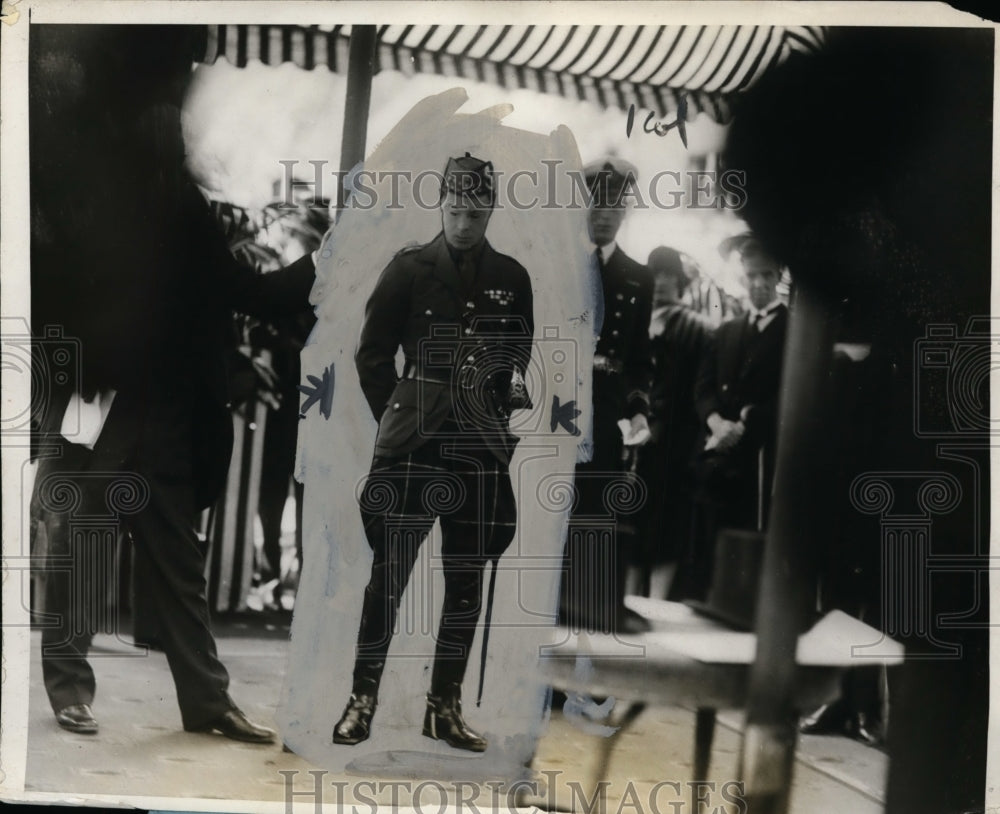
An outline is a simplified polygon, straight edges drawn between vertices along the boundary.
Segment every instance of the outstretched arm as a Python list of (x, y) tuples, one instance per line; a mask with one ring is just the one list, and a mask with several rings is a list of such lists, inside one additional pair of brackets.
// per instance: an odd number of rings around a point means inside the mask
[(182, 190), (182, 208), (184, 213), (180, 227), (184, 231), (183, 239), (190, 245), (197, 247), (199, 296), (211, 297), (222, 307), (267, 320), (296, 315), (309, 307), (309, 296), (315, 277), (315, 268), (310, 256), (306, 255), (285, 268), (264, 274), (242, 264), (232, 255), (227, 242), (207, 203), (195, 186), (191, 183)]
[(394, 358), (401, 343), (407, 320), (410, 297), (410, 280), (403, 264), (397, 259), (391, 262), (381, 274), (367, 303), (359, 343), (355, 355), (355, 361), (362, 389), (376, 420), (380, 418), (398, 381)]

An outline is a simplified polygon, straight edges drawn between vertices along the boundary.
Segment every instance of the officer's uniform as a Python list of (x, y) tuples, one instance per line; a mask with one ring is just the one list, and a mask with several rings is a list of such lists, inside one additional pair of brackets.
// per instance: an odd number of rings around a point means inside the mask
[(606, 259), (599, 247), (592, 256), (600, 275), (603, 296), (601, 332), (595, 350), (592, 383), (593, 413), (593, 455), (591, 461), (577, 466), (575, 472), (576, 502), (571, 515), (560, 591), (559, 618), (561, 624), (605, 631), (621, 629), (625, 564), (615, 527), (619, 513), (638, 510), (642, 490), (624, 483), (623, 438), (617, 422), (639, 414), (648, 416), (652, 361), (649, 334), (654, 280), (647, 267), (631, 259), (616, 245)]
[(633, 260), (617, 246), (605, 263), (599, 250), (593, 256), (600, 272), (604, 302), (603, 324), (595, 352), (593, 374), (594, 455), (590, 463), (578, 466), (578, 472), (605, 471), (621, 471), (622, 436), (617, 421), (638, 414), (649, 415), (649, 389), (652, 376), (652, 354), (649, 336), (649, 329), (652, 307), (653, 278), (647, 267)]
[[(528, 272), (515, 260), (494, 250), (485, 239), (473, 256), (452, 251), (442, 232), (429, 244), (400, 252), (382, 273), (368, 302), (356, 358), (361, 386), (379, 426), (371, 469), (360, 500), (366, 534), (375, 556), (365, 594), (354, 674), (354, 699), (369, 696), (373, 707), (401, 598), (420, 546), (437, 517), (441, 521), (445, 595), (431, 681), (431, 697), (458, 697), (481, 608), (483, 565), (503, 552), (514, 537), (517, 511), (508, 468), (517, 439), (509, 431), (507, 411), (528, 405), (511, 401), (510, 394), (521, 386), (531, 350), (533, 327), (532, 289)], [(334, 735), (335, 742), (350, 743), (367, 736), (367, 725), (349, 727), (351, 704)], [(401, 346), (406, 360), (402, 376), (397, 376), (394, 357)]]

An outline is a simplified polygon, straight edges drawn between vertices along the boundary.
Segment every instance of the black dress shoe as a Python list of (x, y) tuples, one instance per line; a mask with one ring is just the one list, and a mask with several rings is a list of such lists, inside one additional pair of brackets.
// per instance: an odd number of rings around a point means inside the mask
[(333, 744), (354, 745), (368, 739), (370, 732), (371, 722), (376, 706), (376, 696), (367, 694), (352, 694), (344, 711), (333, 732)]
[(487, 741), (467, 725), (461, 713), (461, 702), (457, 685), (451, 685), (443, 694), (437, 695), (427, 694), (427, 707), (423, 729), (423, 735), (433, 739), (443, 740), (454, 748), (462, 749), (474, 752), (484, 752), (487, 747)]
[(56, 713), (56, 719), (59, 725), (66, 730), (80, 734), (96, 734), (98, 730), (98, 723), (88, 704), (79, 704), (66, 707)]
[(877, 724), (870, 721), (864, 712), (856, 712), (849, 721), (847, 727), (847, 733), (854, 739), (872, 747), (878, 747), (882, 745), (883, 740)]
[(250, 721), (242, 711), (237, 708), (232, 708), (217, 718), (202, 726), (192, 728), (188, 731), (207, 732), (215, 731), (230, 739), (251, 743), (265, 744), (275, 742), (276, 734), (272, 729), (258, 725)]

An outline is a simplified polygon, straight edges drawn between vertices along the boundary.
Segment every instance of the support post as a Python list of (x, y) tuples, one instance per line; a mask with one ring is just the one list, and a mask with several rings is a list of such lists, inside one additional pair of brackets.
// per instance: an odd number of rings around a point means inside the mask
[[(373, 25), (353, 25), (351, 32), (349, 50), (346, 97), (341, 145), (340, 164), (341, 178), (346, 178), (346, 174), (360, 162), (364, 160), (371, 98), (371, 89), (374, 66), (377, 27)], [(346, 196), (340, 195), (337, 201), (343, 201)]]
[(826, 390), (824, 386), (832, 358), (834, 322), (818, 293), (805, 282), (795, 287), (784, 357), (773, 499), (768, 526), (756, 620), (757, 649), (748, 687), (747, 720), (740, 760), (740, 775), (743, 780), (749, 814), (783, 814), (787, 811), (797, 733), (798, 710), (794, 709), (797, 639), (809, 623), (815, 564), (813, 542), (820, 538), (823, 519), (819, 452), (823, 443)]

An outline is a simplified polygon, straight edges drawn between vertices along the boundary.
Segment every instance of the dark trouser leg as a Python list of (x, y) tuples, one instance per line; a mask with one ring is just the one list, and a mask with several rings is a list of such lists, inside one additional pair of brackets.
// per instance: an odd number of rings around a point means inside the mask
[(92, 704), (96, 690), (94, 673), (86, 658), (94, 633), (90, 607), (93, 596), (80, 594), (80, 576), (88, 572), (88, 556), (93, 552), (81, 545), (74, 545), (71, 539), (69, 517), (65, 514), (52, 514), (45, 519), (49, 548), (46, 567), (45, 616), (42, 633), (42, 667), (44, 683), (53, 711), (57, 712), (73, 704)]
[(303, 546), (303, 520), (304, 488), (304, 484), (294, 481), (294, 490), (296, 509), (296, 529), (295, 538), (296, 552), (298, 564), (298, 572), (300, 579), (304, 569)]
[(204, 554), (190, 522), (195, 513), (191, 481), (151, 473), (143, 473), (149, 488), (149, 503), (128, 521), (135, 546), (136, 572), (146, 578), (141, 586), (161, 622), (159, 629), (160, 643), (165, 651), (174, 680), (183, 723), (185, 729), (196, 729), (219, 717), (234, 706), (227, 692), (229, 675), (218, 658), (216, 646), (210, 627), (204, 566)]
[(466, 484), (466, 500), (454, 513), (442, 517), (442, 549), (445, 573), (445, 594), (423, 730), (425, 736), (444, 741), (454, 748), (483, 753), (487, 747), (486, 739), (470, 728), (462, 716), (461, 691), (482, 606), (483, 570), (487, 557), (498, 557), (513, 538), (516, 506), (507, 470), (484, 452), (477, 462), (462, 462), (457, 468)]
[(262, 479), (258, 511), (263, 533), (263, 554), (266, 561), (266, 567), (259, 567), (262, 579), (276, 579), (281, 577), (281, 522), (284, 505), (288, 492), (288, 483), (286, 479), (281, 488), (272, 483), (266, 487), (267, 494), (265, 494), (265, 486)]
[(357, 643), (353, 690), (355, 694), (376, 695), (393, 633), (400, 601), (407, 584), (420, 546), (429, 529), (424, 522), (413, 526), (387, 528), (384, 518), (379, 517), (366, 526), (369, 539), (375, 546), (370, 580), (365, 590)]
[[(391, 466), (377, 477), (370, 477), (361, 500), (363, 520), (367, 537), (374, 553), (370, 578), (365, 590), (358, 636), (351, 697), (333, 731), (333, 743), (352, 746), (366, 740), (369, 736), (380, 684), (402, 594), (408, 582), (420, 545), (433, 524), (433, 517), (415, 517), (405, 511), (409, 482), (405, 466), (394, 472)], [(399, 508), (404, 510), (388, 522), (384, 505), (377, 511), (368, 511), (367, 507), (375, 508), (381, 504), (374, 492), (399, 486)]]
[[(42, 621), (42, 667), (44, 684), (54, 712), (74, 704), (92, 704), (96, 690), (94, 673), (86, 658), (94, 633), (91, 609), (94, 599), (94, 588), (87, 579), (92, 551), (89, 546), (77, 545), (72, 536), (73, 515), (92, 513), (90, 492), (86, 480), (79, 477), (89, 462), (91, 453), (78, 445), (62, 444), (62, 457), (42, 460), (36, 476), (33, 505), (45, 527), (46, 539), (44, 617)], [(66, 503), (63, 498), (76, 496), (80, 499)]]
[[(425, 716), (423, 734), (428, 737), (443, 740), (452, 747), (475, 752), (484, 752), (488, 744), (483, 737), (468, 726), (462, 714), (461, 701), (461, 690), (482, 605), (482, 585), (483, 561), (481, 557), (462, 559), (445, 554), (445, 595)], [(455, 532), (446, 522), (444, 535)]]
[(617, 514), (611, 494), (614, 479), (623, 475), (621, 434), (616, 424), (617, 418), (595, 408), (594, 425), (594, 456), (592, 461), (577, 466), (575, 473), (576, 504), (570, 520), (562, 568), (558, 623), (575, 628), (609, 633), (614, 630), (619, 606), (623, 603), (624, 573), (618, 574), (619, 565), (625, 564), (617, 553)]
[(464, 678), (482, 606), (482, 581), (484, 564), (482, 560), (463, 560), (450, 558), (445, 558), (445, 593), (432, 673), (430, 690), (433, 695), (441, 695), (449, 685), (456, 685), (460, 688)]
[(678, 569), (667, 599), (674, 601), (689, 599), (704, 600), (711, 575), (715, 541), (719, 528), (719, 508), (708, 501), (698, 500), (692, 504), (690, 534), (682, 556), (678, 560)]
[(294, 467), (298, 415), (296, 398), (291, 404), (283, 403), (282, 408), (269, 414), (265, 430), (258, 507), (263, 533), (263, 551), (270, 569), (270, 576), (278, 579), (281, 575), (281, 522), (289, 491), (289, 483)]

